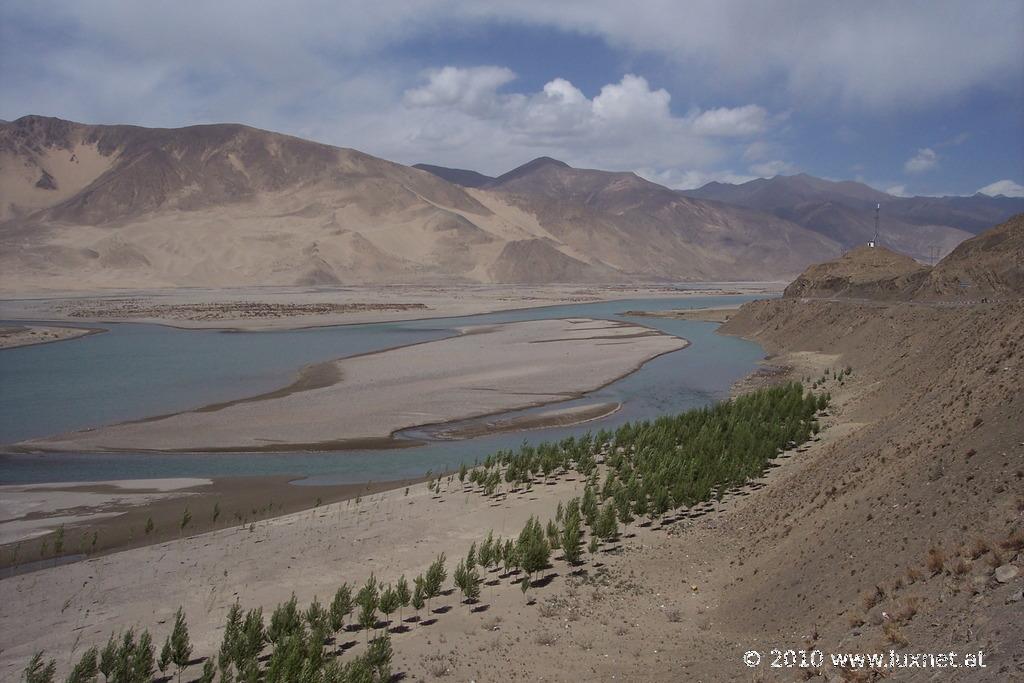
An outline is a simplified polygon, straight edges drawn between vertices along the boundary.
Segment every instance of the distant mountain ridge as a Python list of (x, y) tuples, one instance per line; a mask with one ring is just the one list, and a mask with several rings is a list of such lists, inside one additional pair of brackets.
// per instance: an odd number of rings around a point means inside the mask
[[(632, 175), (579, 170), (551, 159), (540, 159), (494, 179), (467, 171), (448, 175), (476, 188), (449, 182), (435, 166), (423, 171), (361, 153), (236, 124), (218, 124), (169, 129), (81, 124), (49, 117), (29, 116), (0, 125), (0, 286), (6, 292), (46, 289), (140, 288), (190, 286), (329, 285), (342, 283), (589, 282), (719, 280), (777, 280), (789, 277), (810, 262), (838, 254), (838, 244), (790, 222), (741, 208), (689, 199)], [(555, 192), (537, 192), (557, 182)]]
[(847, 249), (864, 243), (873, 237), (875, 206), (881, 205), (880, 235), (882, 243), (923, 261), (949, 253), (960, 242), (1024, 210), (1024, 199), (976, 195), (969, 197), (896, 197), (852, 181), (831, 181), (800, 174), (753, 180), (742, 184), (710, 183), (695, 190), (680, 191), (685, 196), (747, 207), (789, 220), (834, 239)]
[[(324, 285), (347, 283), (708, 281), (788, 279), (809, 264), (833, 258), (868, 228), (847, 229), (852, 219), (833, 227), (781, 206), (774, 213), (716, 199), (694, 198), (626, 172), (579, 169), (543, 156), (497, 177), (428, 165), (412, 168), (363, 153), (235, 124), (214, 124), (171, 129), (81, 124), (49, 117), (28, 116), (0, 125), (0, 286), (4, 291), (195, 286)], [(962, 220), (986, 220), (978, 206), (969, 202), (955, 206)], [(797, 194), (811, 197), (830, 181), (806, 178)], [(869, 201), (851, 182), (844, 195), (848, 201)], [(942, 208), (920, 203), (914, 211), (926, 216)], [(912, 241), (932, 228), (913, 227), (904, 238)], [(853, 209), (845, 205), (824, 212), (833, 218)], [(954, 232), (945, 236), (952, 244), (968, 233)]]

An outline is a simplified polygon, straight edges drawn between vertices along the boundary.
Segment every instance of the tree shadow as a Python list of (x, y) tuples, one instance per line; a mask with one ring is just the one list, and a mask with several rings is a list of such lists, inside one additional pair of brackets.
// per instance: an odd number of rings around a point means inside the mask
[(436, 618), (432, 618), (424, 620), (420, 622), (419, 622), (421, 626), (430, 626), (434, 624), (438, 621)]
[(444, 614), (448, 612), (452, 609), (450, 605), (445, 605), (433, 609), (430, 611), (434, 614)]
[(554, 579), (558, 577), (558, 572), (550, 572), (544, 576), (535, 580), (530, 583), (530, 588), (542, 588), (548, 586)]
[(450, 588), (440, 592), (440, 595), (447, 596), (449, 596), (453, 594), (455, 590), (454, 588)]
[(344, 642), (337, 645), (337, 649), (342, 652), (346, 651), (357, 645), (359, 641), (357, 640), (349, 640)]
[(397, 634), (405, 633), (411, 630), (409, 626), (408, 626), (403, 623), (394, 627), (390, 629), (390, 633)]
[(490, 604), (485, 603), (483, 604), (478, 604), (469, 610), (473, 613), (480, 613), (485, 612), (490, 609)]

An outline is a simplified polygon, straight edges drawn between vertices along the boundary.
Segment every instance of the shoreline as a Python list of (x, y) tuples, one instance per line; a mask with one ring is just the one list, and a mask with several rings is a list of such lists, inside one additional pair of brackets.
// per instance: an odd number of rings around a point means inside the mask
[[(47, 519), (62, 520), (43, 534), (26, 530), (21, 538), (0, 543), (0, 578), (46, 569), (56, 565), (85, 561), (135, 548), (141, 548), (235, 527), (241, 530), (250, 525), (332, 504), (412, 486), (427, 481), (425, 476), (387, 481), (338, 484), (296, 485), (305, 476), (287, 475), (261, 475), (205, 478), (206, 482), (159, 492), (145, 485), (149, 480), (115, 480), (96, 482), (59, 482), (22, 485), (0, 485), (0, 495), (36, 491), (42, 494), (57, 492), (97, 497), (115, 490), (120, 498), (25, 515), (0, 523), (35, 522)], [(66, 527), (64, 547), (61, 553), (53, 553), (53, 541), (57, 525)], [(180, 526), (186, 508), (192, 515), (183, 535)], [(153, 520), (153, 530), (146, 532), (147, 520)], [(214, 505), (219, 511), (217, 519), (213, 518)], [(94, 532), (97, 539), (95, 546), (91, 545)], [(49, 552), (42, 552), (44, 541)]]

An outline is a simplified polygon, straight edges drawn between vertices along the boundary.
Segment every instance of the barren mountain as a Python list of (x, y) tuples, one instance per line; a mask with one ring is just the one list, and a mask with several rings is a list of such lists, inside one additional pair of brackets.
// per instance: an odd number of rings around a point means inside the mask
[[(553, 160), (539, 160), (496, 179), (432, 167), (426, 172), (344, 149), (234, 124), (205, 125), (176, 129), (84, 125), (52, 118), (29, 116), (0, 125), (0, 260), (3, 290), (266, 285), (360, 283), (616, 281), (631, 278), (647, 280), (779, 279), (839, 252), (838, 244), (794, 224), (751, 211), (688, 199), (632, 175), (576, 170)], [(561, 183), (558, 192), (535, 192), (554, 179)], [(485, 185), (478, 190), (447, 182), (441, 174), (467, 185)]]
[(746, 279), (758, 271), (767, 276), (796, 271), (809, 260), (827, 258), (840, 252), (837, 243), (790, 222), (759, 212), (682, 197), (669, 189), (643, 179), (633, 173), (578, 169), (548, 157), (540, 157), (497, 178), (486, 187), (491, 194), (502, 196), (511, 204), (536, 217), (540, 226), (557, 240), (572, 246), (621, 272), (673, 278), (673, 273), (685, 272), (695, 279)]
[(866, 242), (874, 234), (874, 209), (881, 204), (880, 242), (923, 261), (949, 253), (959, 242), (1024, 210), (1024, 199), (978, 195), (971, 197), (922, 197), (900, 198), (875, 190), (864, 184), (849, 181), (835, 182), (800, 174), (755, 180), (737, 185), (713, 182), (695, 190), (681, 192), (686, 196), (717, 201), (764, 211), (799, 224), (829, 237), (847, 248)]

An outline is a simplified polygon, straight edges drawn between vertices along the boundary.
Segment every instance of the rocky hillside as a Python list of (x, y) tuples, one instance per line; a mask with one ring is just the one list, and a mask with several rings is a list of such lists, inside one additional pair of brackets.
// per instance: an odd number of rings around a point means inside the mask
[(806, 270), (783, 291), (785, 297), (854, 298), (887, 299), (904, 297), (919, 285), (928, 272), (928, 268), (908, 257), (881, 246), (871, 247), (865, 245), (855, 248), (836, 260), (811, 266)]
[(1024, 295), (1024, 213), (961, 244), (933, 267), (925, 266), (906, 256), (882, 247), (859, 247), (832, 261), (811, 266), (785, 289), (785, 297), (795, 297), (924, 300), (934, 299), (1013, 298)]
[[(774, 472), (767, 487), (741, 504), (710, 531), (682, 538), (693, 552), (702, 553), (702, 544), (742, 553), (742, 561), (730, 564), (715, 623), (729, 638), (755, 650), (783, 643), (826, 651), (985, 652), (991, 668), (977, 680), (1018, 680), (1024, 673), (1024, 642), (1020, 617), (1024, 570), (1024, 502), (1020, 464), (1024, 455), (1024, 313), (1019, 300), (990, 304), (946, 305), (783, 299), (747, 304), (721, 329), (759, 340), (788, 375), (821, 381), (834, 398), (826, 440)], [(876, 680), (862, 675), (838, 680)], [(925, 678), (894, 676), (899, 680), (929, 680)]]
[(1024, 214), (1020, 214), (1000, 225), (960, 244), (956, 249), (936, 265), (915, 293), (917, 298), (958, 296), (979, 297), (993, 297), (1024, 296)]
[[(494, 180), (467, 172), (448, 174), (458, 185), (436, 174), (386, 161), (361, 153), (233, 124), (167, 129), (85, 125), (47, 117), (30, 116), (0, 124), (0, 285), (5, 292), (54, 289), (367, 283), (616, 281), (623, 280), (770, 280), (790, 277), (808, 264), (840, 253), (837, 243), (791, 222), (745, 209), (684, 198), (635, 176), (572, 169), (552, 160), (540, 160)], [(554, 179), (557, 175), (559, 193), (536, 192)]]

